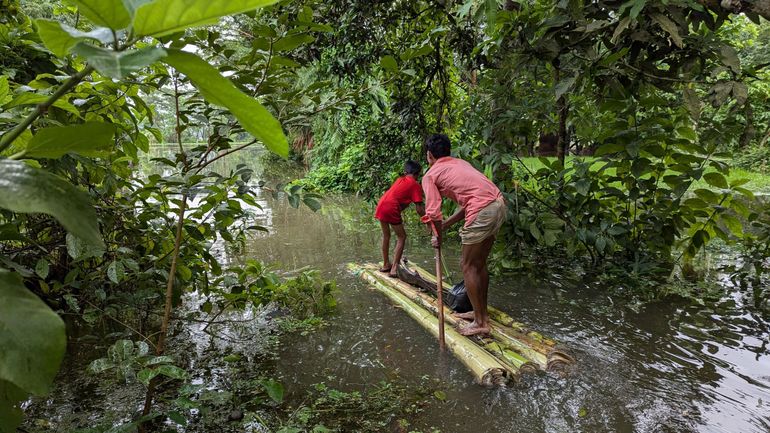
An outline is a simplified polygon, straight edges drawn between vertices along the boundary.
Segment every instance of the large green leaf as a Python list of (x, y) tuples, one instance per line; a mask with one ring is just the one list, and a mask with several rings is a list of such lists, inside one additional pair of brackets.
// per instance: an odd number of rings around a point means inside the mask
[(244, 129), (262, 141), (268, 149), (277, 154), (284, 157), (288, 156), (288, 144), (279, 122), (256, 100), (248, 96), (236, 88), (232, 82), (223, 76), (212, 66), (196, 55), (178, 50), (169, 50), (165, 62), (187, 76), (200, 91), (206, 100), (212, 103), (227, 108), (238, 120)]
[(106, 149), (113, 145), (113, 138), (116, 128), (110, 124), (98, 122), (90, 122), (85, 124), (60, 127), (51, 127), (42, 129), (31, 138), (24, 156), (35, 158), (59, 158), (69, 152), (91, 157), (99, 156)]
[(20, 408), (20, 403), (26, 399), (28, 395), (13, 384), (4, 380), (0, 380), (0, 433), (17, 433), (16, 427), (23, 421), (23, 413)]
[(296, 35), (291, 35), (281, 38), (274, 43), (273, 46), (274, 51), (278, 52), (287, 51), (293, 50), (303, 44), (312, 42), (316, 39), (313, 36), (305, 34), (294, 34)]
[(158, 37), (174, 33), (192, 27), (215, 23), (221, 17), (245, 12), (275, 3), (278, 0), (156, 0), (141, 6), (137, 9), (133, 27), (136, 35), (141, 36), (153, 36)]
[(57, 372), (64, 354), (66, 344), (64, 324), (60, 317), (36, 296), (26, 289), (19, 275), (0, 269), (0, 344), (0, 379), (11, 383), (23, 390), (38, 395), (44, 395), (48, 390)]
[(131, 17), (122, 0), (68, 0), (79, 8), (79, 12), (95, 24), (114, 29), (122, 29), (131, 25)]
[(44, 45), (55, 55), (59, 57), (63, 57), (67, 55), (72, 47), (79, 42), (85, 39), (90, 39), (105, 43), (110, 42), (113, 38), (113, 34), (110, 29), (103, 27), (97, 28), (90, 32), (83, 32), (60, 22), (46, 19), (36, 19), (35, 23), (38, 29), (38, 33)]
[(127, 9), (129, 13), (132, 17), (135, 16), (136, 12), (140, 6), (141, 6), (154, 0), (122, 0), (126, 9)]
[(0, 207), (14, 211), (27, 213), (38, 212), (52, 215), (70, 232), (92, 245), (103, 247), (103, 243), (99, 231), (94, 206), (88, 195), (65, 180), (43, 170), (31, 167), (21, 161), (0, 160)]
[[(19, 106), (30, 105), (36, 105), (44, 103), (51, 97), (49, 96), (37, 93), (28, 92), (24, 92), (14, 98), (3, 106), (3, 108), (8, 109)], [(51, 106), (65, 110), (79, 117), (80, 113), (78, 109), (64, 98), (59, 98)]]
[(75, 53), (86, 58), (89, 64), (102, 74), (108, 77), (117, 79), (121, 79), (134, 72), (138, 71), (162, 58), (166, 55), (166, 51), (162, 48), (156, 47), (148, 47), (136, 50), (124, 51), (117, 51), (100, 48), (86, 43), (79, 43), (71, 50)]
[(652, 13), (651, 18), (659, 24), (661, 28), (667, 32), (673, 42), (677, 47), (682, 48), (683, 46), (683, 40), (679, 32), (679, 29), (676, 23), (664, 15), (659, 13)]
[(714, 172), (710, 172), (703, 175), (704, 180), (710, 185), (718, 188), (727, 189), (728, 185), (726, 178), (720, 173)]

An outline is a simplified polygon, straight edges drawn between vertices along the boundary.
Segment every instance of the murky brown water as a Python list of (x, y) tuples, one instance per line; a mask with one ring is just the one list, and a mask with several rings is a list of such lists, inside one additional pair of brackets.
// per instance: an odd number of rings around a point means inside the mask
[[(329, 198), (320, 212), (290, 208), (285, 200), (274, 200), (266, 193), (261, 198), (265, 211), (257, 218), (270, 232), (253, 236), (244, 255), (289, 269), (309, 266), (338, 281), (340, 306), (332, 324), (308, 336), (294, 335), (281, 351), (277, 366), (289, 393), (303, 391), (313, 383), (324, 382), (344, 390), (363, 389), (394, 375), (417, 384), (424, 375), (440, 378), (448, 399), (429, 406), (411, 428), (437, 427), (444, 432), (770, 432), (770, 358), (768, 320), (742, 307), (739, 298), (727, 299), (717, 308), (675, 306), (664, 302), (648, 305), (636, 312), (606, 296), (606, 288), (574, 281), (550, 269), (535, 277), (493, 277), (489, 302), (537, 330), (562, 342), (577, 357), (577, 365), (567, 378), (532, 374), (508, 389), (486, 389), (475, 385), (463, 366), (450, 355), (440, 354), (433, 336), (346, 270), (345, 263), (379, 260), (379, 228), (372, 216), (373, 207), (354, 197)], [(431, 270), (433, 253), (426, 234), (417, 229), (416, 218), (412, 213), (406, 257)], [(48, 402), (50, 408), (91, 392), (63, 382)], [(449, 242), (444, 255), (452, 272), (457, 275), (458, 244)], [(64, 371), (83, 369), (77, 352), (71, 353)]]

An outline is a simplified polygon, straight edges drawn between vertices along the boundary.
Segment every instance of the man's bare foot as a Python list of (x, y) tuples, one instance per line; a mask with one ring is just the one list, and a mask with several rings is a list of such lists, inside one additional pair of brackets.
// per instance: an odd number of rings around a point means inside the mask
[(468, 311), (470, 312), (458, 313), (453, 313), (453, 316), (457, 318), (467, 320), (471, 320), (471, 321), (475, 319), (474, 312), (472, 311)]
[(388, 276), (392, 278), (398, 279), (398, 274), (396, 273), (389, 273)]
[(466, 336), (489, 334), (490, 330), (488, 326), (484, 326), (478, 325), (474, 322), (461, 328), (458, 331), (461, 335)]
[(386, 265), (379, 269), (379, 272), (385, 273), (389, 273), (392, 267), (392, 265)]

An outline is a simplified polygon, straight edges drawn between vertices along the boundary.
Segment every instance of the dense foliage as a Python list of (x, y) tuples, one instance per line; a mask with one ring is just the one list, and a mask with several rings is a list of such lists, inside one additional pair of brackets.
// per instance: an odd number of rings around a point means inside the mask
[[(301, 184), (323, 190), (361, 192), (376, 200), (406, 158), (423, 157), (421, 142), (428, 133), (447, 132), (453, 140), (455, 155), (469, 160), (500, 186), (508, 200), (511, 218), (503, 231), (494, 256), (497, 269), (519, 269), (544, 254), (577, 257), (588, 268), (610, 266), (657, 286), (677, 269), (685, 268), (708, 241), (757, 243), (757, 239), (742, 228), (763, 214), (746, 182), (729, 171), (736, 166), (763, 171), (767, 160), (768, 117), (767, 57), (768, 35), (762, 8), (743, 1), (740, 6), (688, 1), (470, 1), (373, 3), (362, 9), (356, 2), (328, 7), (325, 14), (337, 31), (316, 43), (335, 54), (333, 61), (320, 55), (317, 68), (336, 77), (343, 88), (379, 77), (379, 86), (366, 103), (324, 116), (313, 124), (314, 148), (305, 153), (312, 170)], [(534, 164), (531, 156), (551, 157)]]
[[(221, 2), (211, 9), (209, 2), (156, 1), (152, 2), (81, 1), (66, 7), (57, 2), (35, 5), (29, 12), (43, 18), (29, 19), (15, 2), (2, 2), (3, 61), (0, 94), (2, 107), (0, 149), (0, 274), (3, 305), (7, 310), (1, 317), (3, 355), (0, 360), (0, 431), (13, 431), (21, 418), (20, 403), (28, 394), (45, 395), (65, 352), (64, 322), (51, 309), (80, 316), (87, 324), (120, 323), (128, 339), (118, 341), (93, 371), (116, 369), (123, 375), (131, 373), (147, 386), (146, 400), (140, 423), (159, 417), (153, 406), (161, 377), (184, 380), (186, 374), (166, 352), (166, 338), (173, 321), (173, 311), (190, 292), (206, 296), (200, 310), (214, 319), (226, 309), (275, 304), (289, 308), (298, 320), (323, 315), (334, 306), (334, 286), (307, 272), (284, 281), (257, 262), (242, 264), (230, 258), (251, 230), (264, 230), (254, 223), (255, 202), (253, 172), (241, 164), (224, 173), (211, 170), (212, 163), (259, 142), (278, 155), (286, 156), (290, 150), (281, 125), (267, 108), (292, 95), (280, 82), (288, 79), (277, 71), (267, 79), (273, 48), (258, 55), (240, 50), (234, 66), (251, 67), (259, 60), (262, 74), (226, 78), (210, 59), (232, 56), (215, 29), (186, 33), (185, 29), (215, 22), (219, 17), (251, 10), (272, 3), (267, 1)], [(140, 154), (148, 151), (151, 141), (163, 141), (171, 133), (179, 147), (172, 157), (154, 158), (161, 171), (147, 174), (138, 169)], [(292, 187), (284, 193), (293, 206), (303, 203), (315, 210), (320, 207), (317, 197)], [(308, 40), (303, 37), (297, 42), (289, 29), (271, 38), (284, 51), (290, 51)], [(297, 109), (282, 103), (280, 113), (293, 119), (310, 104), (296, 104)], [(173, 122), (172, 132), (163, 131), (157, 117)], [(191, 134), (186, 129), (199, 126), (203, 118), (206, 126)], [(157, 110), (151, 101), (166, 102)], [(248, 141), (235, 144), (232, 140), (246, 137)], [(284, 194), (278, 185), (273, 193)]]

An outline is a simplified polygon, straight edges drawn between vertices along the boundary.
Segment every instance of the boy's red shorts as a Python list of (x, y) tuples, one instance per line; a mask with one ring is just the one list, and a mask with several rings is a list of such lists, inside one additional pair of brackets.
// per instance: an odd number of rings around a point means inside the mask
[(375, 212), (375, 218), (383, 222), (394, 225), (398, 225), (402, 224), (401, 210), (399, 205), (397, 202), (383, 201), (377, 205)]

